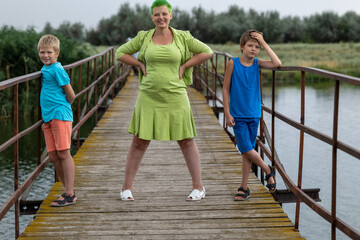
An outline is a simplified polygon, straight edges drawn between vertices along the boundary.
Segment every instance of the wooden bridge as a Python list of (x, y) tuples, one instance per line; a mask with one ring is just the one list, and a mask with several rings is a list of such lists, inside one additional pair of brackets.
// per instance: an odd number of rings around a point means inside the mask
[(241, 202), (232, 201), (241, 180), (241, 162), (240, 155), (201, 94), (191, 87), (188, 90), (198, 134), (196, 140), (200, 153), (202, 164), (203, 183), (207, 191), (207, 198), (198, 202), (188, 202), (184, 200), (192, 189), (191, 179), (181, 152), (176, 142), (168, 142), (152, 141), (147, 151), (135, 180), (133, 191), (135, 201), (125, 202), (120, 200), (119, 192), (122, 186), (127, 152), (133, 135), (128, 134), (128, 125), (130, 121), (138, 90), (138, 79), (131, 76), (95, 128), (74, 157), (76, 166), (75, 189), (78, 199), (77, 204), (61, 208), (50, 207), (50, 203), (64, 191), (61, 183), (55, 183), (32, 221), (18, 239), (187, 239), (302, 239), (300, 233), (296, 231), (293, 224), (280, 206), (255, 175), (250, 175), (249, 184), (251, 199)]

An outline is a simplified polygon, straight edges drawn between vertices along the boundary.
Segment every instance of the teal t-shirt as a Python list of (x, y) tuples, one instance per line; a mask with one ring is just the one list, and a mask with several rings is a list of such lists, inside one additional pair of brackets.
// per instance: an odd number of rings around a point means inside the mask
[(40, 104), (42, 113), (42, 117), (44, 122), (48, 122), (54, 119), (65, 121), (73, 121), (73, 115), (71, 107), (71, 104), (67, 101), (65, 92), (61, 87), (70, 84), (70, 79), (67, 73), (62, 66), (60, 61), (49, 66), (43, 66), (41, 70), (42, 74), (42, 79), (41, 77), (42, 85), (40, 97)]

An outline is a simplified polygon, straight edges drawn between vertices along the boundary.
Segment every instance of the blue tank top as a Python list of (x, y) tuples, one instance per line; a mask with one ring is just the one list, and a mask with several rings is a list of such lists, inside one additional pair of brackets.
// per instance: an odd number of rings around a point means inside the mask
[(261, 118), (261, 105), (260, 82), (259, 67), (257, 58), (255, 58), (251, 66), (246, 66), (242, 65), (238, 57), (233, 59), (233, 69), (230, 90), (230, 99), (229, 106), (230, 114), (235, 118)]

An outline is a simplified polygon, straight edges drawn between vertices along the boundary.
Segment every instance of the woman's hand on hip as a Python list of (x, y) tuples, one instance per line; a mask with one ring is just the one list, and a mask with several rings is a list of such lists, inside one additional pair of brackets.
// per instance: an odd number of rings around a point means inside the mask
[(140, 68), (142, 72), (145, 77), (147, 76), (146, 71), (146, 67), (144, 63), (142, 62), (140, 62), (139, 67)]
[(182, 79), (184, 73), (186, 69), (185, 64), (184, 64), (180, 66), (179, 71), (179, 79)]

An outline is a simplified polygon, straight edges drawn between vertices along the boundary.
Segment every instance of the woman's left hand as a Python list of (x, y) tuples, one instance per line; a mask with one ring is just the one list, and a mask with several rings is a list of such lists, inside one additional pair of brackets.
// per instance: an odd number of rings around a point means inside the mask
[(184, 64), (180, 66), (179, 71), (179, 79), (182, 79), (184, 73), (186, 68), (185, 69), (185, 64)]

